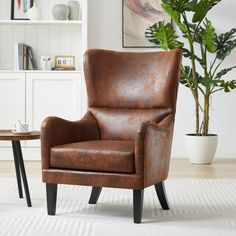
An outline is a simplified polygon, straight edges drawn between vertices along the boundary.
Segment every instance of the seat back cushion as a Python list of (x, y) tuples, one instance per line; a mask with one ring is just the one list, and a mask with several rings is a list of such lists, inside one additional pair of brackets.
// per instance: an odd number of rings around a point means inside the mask
[(171, 109), (122, 109), (100, 108), (89, 108), (90, 112), (93, 114), (97, 121), (99, 127), (102, 140), (134, 140), (139, 129), (142, 123), (148, 121), (152, 121), (157, 123), (163, 119), (166, 116), (171, 113)]

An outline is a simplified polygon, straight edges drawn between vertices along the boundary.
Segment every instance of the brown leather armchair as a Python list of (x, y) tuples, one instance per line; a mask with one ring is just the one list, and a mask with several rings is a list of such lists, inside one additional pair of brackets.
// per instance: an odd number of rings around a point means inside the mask
[(172, 140), (177, 93), (182, 55), (180, 49), (167, 52), (148, 52), (142, 53), (118, 52), (94, 49), (86, 52), (84, 58), (84, 68), (88, 97), (88, 111), (80, 121), (73, 122), (54, 117), (49, 117), (44, 120), (41, 129), (42, 169), (42, 178), (46, 185), (48, 215), (54, 215), (56, 210), (57, 184), (67, 184), (92, 186), (92, 190), (89, 203), (96, 204), (100, 194), (102, 187), (108, 187), (133, 189), (134, 223), (140, 223), (142, 215), (143, 195), (143, 189), (154, 184), (162, 209), (169, 209), (167, 201), (163, 182), (167, 177), (168, 173)]

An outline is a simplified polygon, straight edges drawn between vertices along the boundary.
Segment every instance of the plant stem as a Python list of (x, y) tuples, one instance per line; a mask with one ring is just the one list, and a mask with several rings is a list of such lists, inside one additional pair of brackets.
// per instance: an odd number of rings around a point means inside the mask
[(213, 62), (210, 67), (210, 71), (209, 74), (211, 74), (211, 72), (216, 62), (217, 58), (216, 56)]
[(201, 49), (201, 53), (204, 64), (205, 65), (204, 72), (205, 87), (206, 87), (205, 93), (203, 97), (204, 97), (204, 104), (203, 117), (202, 128), (201, 132), (203, 136), (207, 136), (208, 135), (209, 123), (209, 104), (210, 100), (209, 100), (211, 92), (210, 82), (211, 78), (209, 74), (208, 73), (207, 55), (207, 53), (206, 46), (205, 48), (202, 42), (200, 45)]
[[(195, 129), (197, 130), (195, 130), (197, 137), (199, 134), (199, 128), (200, 124), (199, 113), (199, 104), (198, 87), (198, 82), (196, 76), (196, 69), (195, 60), (193, 59), (191, 59), (192, 69), (192, 74), (194, 87), (195, 101), (195, 108), (196, 120)], [(189, 44), (190, 42), (190, 50), (193, 55), (194, 55), (194, 50), (193, 43), (190, 39)]]
[(211, 94), (215, 93), (219, 91), (223, 90), (223, 88), (219, 88), (221, 89), (218, 89), (211, 91)]
[[(195, 111), (196, 119), (195, 130), (197, 137), (199, 134), (200, 121), (199, 116), (199, 102), (198, 87), (198, 83), (196, 75), (196, 68), (195, 59), (193, 58), (191, 58), (192, 70), (193, 88), (194, 95), (195, 101)], [(194, 52), (194, 46), (193, 44), (194, 38), (192, 38), (191, 32), (189, 28), (189, 23), (187, 19), (187, 17), (185, 13), (182, 14), (184, 22), (187, 27), (188, 31), (187, 35), (186, 35), (188, 39), (190, 47), (190, 51), (192, 54), (192, 55), (196, 54)]]
[(203, 136), (207, 136), (208, 135), (209, 125), (209, 110), (210, 94), (210, 90), (208, 87), (206, 90), (206, 96), (204, 96), (204, 106), (203, 121), (203, 130), (202, 134)]
[(215, 77), (215, 74), (220, 66), (223, 62), (223, 60), (220, 61), (220, 62), (216, 67), (212, 75), (212, 77)]

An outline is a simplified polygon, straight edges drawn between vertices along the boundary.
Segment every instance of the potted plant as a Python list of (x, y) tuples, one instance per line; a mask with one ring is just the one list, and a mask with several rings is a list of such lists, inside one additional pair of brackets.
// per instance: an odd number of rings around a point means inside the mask
[(216, 93), (221, 91), (228, 92), (236, 88), (236, 80), (227, 81), (222, 79), (224, 75), (233, 70), (236, 66), (228, 68), (222, 69), (220, 67), (225, 59), (232, 51), (236, 46), (236, 28), (232, 29), (228, 32), (218, 35), (217, 34), (211, 22), (207, 17), (207, 13), (217, 4), (222, 0), (162, 0), (162, 7), (169, 15), (177, 28), (180, 30), (183, 37), (187, 43), (181, 42), (177, 33), (170, 24), (163, 22), (159, 22), (148, 28), (144, 35), (152, 42), (159, 45), (163, 50), (169, 50), (177, 48), (181, 48), (183, 52), (183, 56), (188, 59), (188, 64), (182, 66), (181, 77), (180, 82), (190, 90), (194, 99), (196, 120), (195, 124), (195, 133), (186, 135), (187, 147), (189, 151), (190, 159), (192, 163), (201, 164), (211, 163), (215, 154), (217, 143), (217, 135), (209, 133), (209, 126), (210, 104), (212, 96)]

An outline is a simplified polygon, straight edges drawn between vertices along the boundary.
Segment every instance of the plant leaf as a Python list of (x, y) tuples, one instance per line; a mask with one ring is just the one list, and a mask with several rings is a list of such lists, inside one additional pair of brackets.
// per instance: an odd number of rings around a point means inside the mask
[(192, 71), (190, 67), (191, 66), (183, 66), (181, 72), (180, 79), (180, 83), (186, 86), (187, 87), (189, 87), (189, 84), (193, 85), (192, 84)]
[(236, 80), (227, 81), (221, 80), (220, 81), (218, 80), (217, 88), (218, 87), (219, 87), (223, 88), (225, 92), (230, 92), (232, 90), (236, 88)]
[(158, 29), (157, 23), (155, 23), (155, 24), (147, 28), (146, 33), (145, 31), (145, 36), (149, 41), (158, 45), (160, 45), (160, 43), (158, 39), (156, 37), (156, 32)]
[(180, 13), (182, 13), (186, 11), (192, 11), (197, 3), (198, 0), (162, 0), (163, 3), (172, 6), (172, 8), (176, 11)]
[(195, 23), (197, 22), (201, 22), (212, 7), (219, 3), (222, 0), (200, 0), (194, 7), (194, 12), (196, 13), (194, 13), (192, 21)]
[(194, 59), (198, 61), (203, 68), (205, 68), (206, 65), (202, 59), (200, 58), (195, 54), (191, 53), (188, 49), (184, 48), (182, 48), (183, 56), (186, 58)]
[[(183, 66), (181, 70), (180, 81), (180, 83), (184, 85), (189, 88), (191, 85), (193, 88), (194, 84), (192, 73), (192, 70), (190, 66)], [(197, 82), (203, 84), (204, 86), (204, 80), (202, 76), (200, 76), (197, 72), (196, 74)]]
[(182, 24), (181, 20), (181, 16), (179, 11), (175, 10), (172, 6), (172, 5), (167, 4), (163, 3), (161, 5), (162, 7), (165, 11), (178, 26), (183, 33), (186, 33), (187, 32), (187, 28), (186, 25)]
[(228, 32), (221, 34), (216, 38), (217, 44), (217, 58), (220, 60), (224, 60), (229, 54), (230, 56), (231, 51), (236, 47), (236, 39), (234, 39), (236, 31), (236, 28), (233, 28)]
[(217, 73), (215, 79), (219, 79), (223, 76), (225, 75), (232, 70), (236, 68), (236, 66), (235, 66), (228, 68), (224, 69)]
[(175, 32), (174, 30), (168, 22), (168, 24), (164, 24), (164, 22), (158, 22), (158, 24), (155, 24), (147, 29), (147, 31), (145, 34), (145, 36), (150, 40), (148, 41), (154, 42), (160, 45), (161, 48), (165, 50), (169, 50), (177, 48), (181, 48), (183, 47), (183, 43), (178, 41), (178, 37)]
[(216, 36), (215, 29), (212, 25), (210, 21), (207, 18), (206, 21), (204, 23), (205, 28), (201, 28), (200, 37), (201, 35), (202, 41), (202, 42), (205, 46), (208, 52), (213, 53), (215, 53), (217, 49)]

